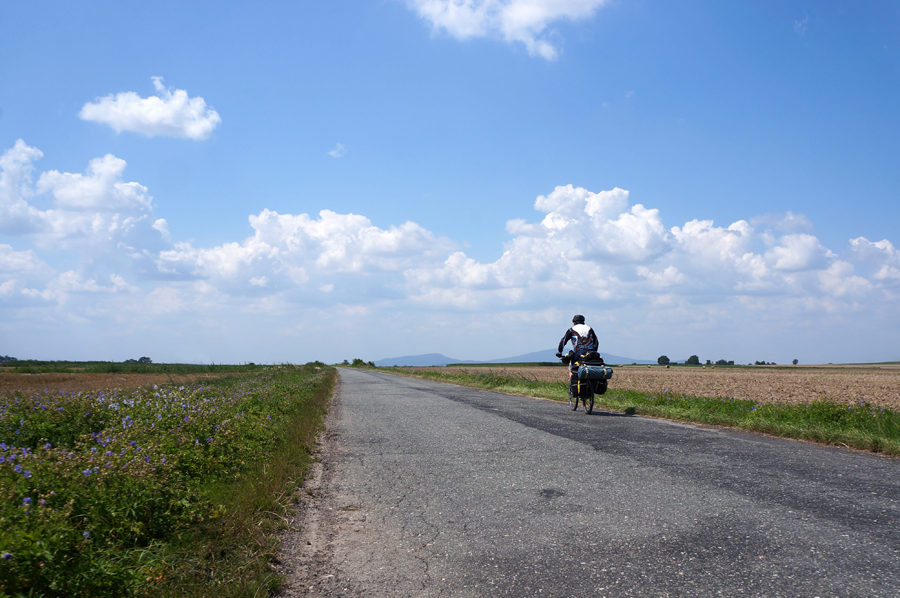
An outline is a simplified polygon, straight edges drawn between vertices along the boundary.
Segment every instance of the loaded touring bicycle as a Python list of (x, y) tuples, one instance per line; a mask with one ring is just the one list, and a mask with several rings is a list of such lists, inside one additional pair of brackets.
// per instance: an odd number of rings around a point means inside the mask
[(595, 395), (605, 394), (608, 386), (608, 380), (612, 378), (613, 372), (612, 368), (605, 365), (602, 357), (595, 351), (591, 351), (584, 354), (577, 354), (572, 350), (566, 355), (562, 357), (562, 361), (568, 366), (572, 374), (569, 380), (568, 394), (570, 407), (573, 411), (577, 410), (579, 401), (583, 403), (585, 414), (592, 413)]

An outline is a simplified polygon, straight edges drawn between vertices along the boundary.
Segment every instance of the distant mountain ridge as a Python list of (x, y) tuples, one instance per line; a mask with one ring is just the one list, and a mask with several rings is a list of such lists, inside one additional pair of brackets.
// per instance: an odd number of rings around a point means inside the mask
[[(374, 362), (377, 367), (404, 366), (444, 366), (454, 364), (497, 364), (520, 363), (551, 362), (558, 362), (555, 349), (549, 349), (516, 356), (484, 361), (461, 360), (452, 358), (438, 353), (405, 356), (382, 359)], [(612, 364), (654, 364), (657, 362), (612, 355), (599, 351), (606, 362)]]

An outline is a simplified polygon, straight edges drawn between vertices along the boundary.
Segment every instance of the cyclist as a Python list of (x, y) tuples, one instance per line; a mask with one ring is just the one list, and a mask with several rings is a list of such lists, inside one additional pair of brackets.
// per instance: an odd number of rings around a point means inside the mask
[(574, 354), (568, 365), (570, 379), (574, 371), (576, 361), (582, 361), (585, 355), (589, 352), (593, 352), (597, 351), (599, 344), (597, 336), (591, 327), (586, 325), (584, 316), (579, 314), (573, 317), (573, 326), (568, 329), (559, 344), (556, 356), (561, 358), (563, 347), (571, 340), (575, 346), (574, 350)]

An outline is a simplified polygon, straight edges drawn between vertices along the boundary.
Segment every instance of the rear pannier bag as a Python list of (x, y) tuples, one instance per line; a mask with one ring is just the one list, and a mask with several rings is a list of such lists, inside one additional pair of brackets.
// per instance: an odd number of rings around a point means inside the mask
[(570, 379), (570, 391), (572, 396), (576, 396), (580, 398), (588, 397), (597, 391), (591, 386), (595, 383), (594, 381), (580, 380), (576, 377)]
[(607, 380), (586, 380), (582, 380), (574, 376), (570, 380), (570, 390), (572, 396), (585, 397), (589, 397), (592, 392), (596, 395), (601, 395), (606, 393), (608, 386)]

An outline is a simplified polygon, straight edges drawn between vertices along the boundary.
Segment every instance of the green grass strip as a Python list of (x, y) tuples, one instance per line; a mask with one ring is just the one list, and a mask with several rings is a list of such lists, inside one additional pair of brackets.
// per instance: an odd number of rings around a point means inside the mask
[[(790, 438), (871, 451), (891, 455), (900, 455), (900, 414), (888, 409), (880, 409), (865, 403), (853, 405), (841, 404), (829, 399), (818, 400), (808, 404), (760, 403), (749, 400), (684, 396), (667, 393), (652, 395), (629, 390), (611, 388), (606, 394), (595, 398), (595, 405), (620, 412), (698, 423), (725, 426)], [(565, 383), (540, 381), (523, 376), (492, 372), (468, 373), (449, 370), (438, 372), (414, 372), (394, 368), (383, 371), (513, 394), (567, 401), (568, 391)]]

